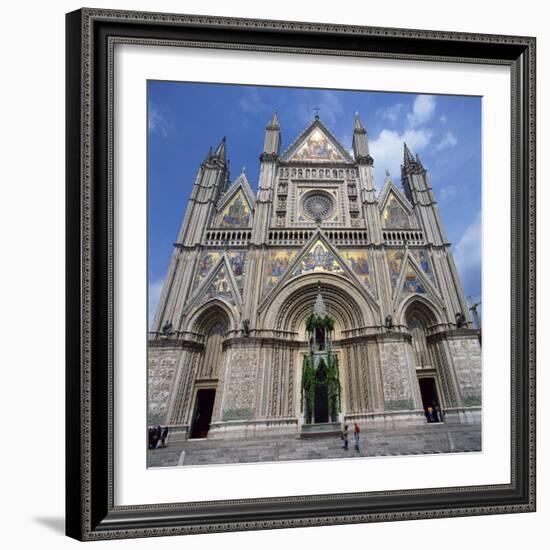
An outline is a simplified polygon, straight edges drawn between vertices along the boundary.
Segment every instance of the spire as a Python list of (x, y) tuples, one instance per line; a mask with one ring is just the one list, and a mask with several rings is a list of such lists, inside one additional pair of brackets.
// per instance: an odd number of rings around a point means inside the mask
[(373, 165), (373, 159), (370, 155), (366, 130), (363, 125), (359, 117), (359, 113), (355, 112), (354, 130), (352, 144), (355, 158), (357, 162), (369, 165)]
[(316, 300), (314, 307), (314, 311), (315, 315), (323, 317), (327, 314), (326, 307), (323, 300), (321, 293), (320, 287), (320, 283), (318, 286), (318, 292)]
[(214, 155), (219, 158), (219, 159), (224, 160), (226, 155), (226, 136), (224, 136), (215, 151)]
[(259, 160), (263, 161), (273, 161), (278, 158), (281, 141), (281, 132), (279, 123), (278, 112), (274, 111), (272, 118), (266, 127), (265, 132), (264, 148)]
[(406, 143), (404, 143), (404, 166), (407, 167), (410, 163), (414, 162), (414, 159)]
[(355, 114), (355, 119), (354, 132), (361, 133), (366, 132), (365, 128), (364, 128), (360, 119), (359, 114), (357, 111)]
[(402, 173), (420, 173), (425, 171), (419, 156), (413, 157), (411, 152), (406, 143), (404, 143), (404, 158), (402, 166)]
[(205, 163), (211, 160), (212, 156), (212, 147), (209, 147), (209, 148), (204, 161)]
[(268, 124), (267, 128), (270, 129), (276, 129), (280, 128), (278, 114), (278, 112), (279, 111), (275, 110), (271, 120)]

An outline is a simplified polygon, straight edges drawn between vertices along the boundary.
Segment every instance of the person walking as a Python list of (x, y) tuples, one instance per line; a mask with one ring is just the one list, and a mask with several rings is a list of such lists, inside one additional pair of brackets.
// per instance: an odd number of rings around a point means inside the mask
[(343, 439), (343, 444), (342, 448), (346, 450), (348, 450), (348, 446), (349, 442), (348, 437), (348, 425), (345, 425), (341, 437), (342, 441)]
[(360, 428), (357, 422), (355, 422), (354, 429), (354, 437), (355, 449), (356, 451), (360, 451)]

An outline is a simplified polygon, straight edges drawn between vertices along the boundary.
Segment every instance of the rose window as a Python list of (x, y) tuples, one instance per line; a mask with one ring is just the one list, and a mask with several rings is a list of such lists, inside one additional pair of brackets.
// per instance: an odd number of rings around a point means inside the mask
[(334, 209), (334, 202), (329, 195), (322, 193), (313, 193), (315, 194), (310, 194), (304, 199), (303, 204), (304, 211), (309, 218), (318, 219), (324, 219), (331, 215)]

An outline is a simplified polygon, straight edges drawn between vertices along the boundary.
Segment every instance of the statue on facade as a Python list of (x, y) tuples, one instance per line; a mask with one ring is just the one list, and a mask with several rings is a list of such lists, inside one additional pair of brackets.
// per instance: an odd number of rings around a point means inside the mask
[(164, 324), (161, 329), (162, 335), (167, 336), (173, 333), (173, 326), (171, 322), (167, 320)]
[(466, 319), (463, 313), (458, 311), (455, 315), (456, 328), (458, 329), (467, 327), (466, 326)]
[(249, 319), (245, 319), (243, 322), (243, 332), (245, 337), (249, 337), (250, 335), (250, 321)]

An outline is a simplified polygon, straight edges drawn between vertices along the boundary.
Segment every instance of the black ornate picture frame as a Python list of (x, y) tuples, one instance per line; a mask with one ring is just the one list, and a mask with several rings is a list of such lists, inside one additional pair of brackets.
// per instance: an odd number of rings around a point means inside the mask
[[(489, 35), (200, 16), (84, 9), (67, 14), (66, 41), (66, 112), (67, 296), (66, 401), (66, 534), (80, 540), (92, 540), (325, 525), (535, 511), (535, 38)], [(276, 52), (500, 65), (510, 66), (511, 80), (512, 287), (511, 292), (511, 480), (509, 484), (343, 494), (311, 495), (205, 502), (115, 506), (114, 501), (113, 421), (114, 377), (113, 264), (116, 251), (113, 246), (113, 186), (117, 186), (113, 176), (113, 44), (186, 46)]]

